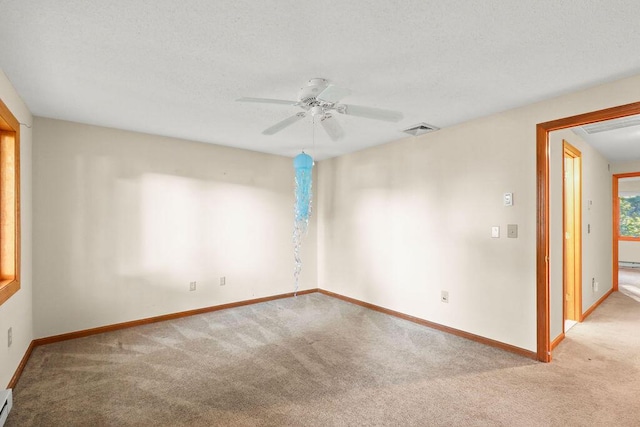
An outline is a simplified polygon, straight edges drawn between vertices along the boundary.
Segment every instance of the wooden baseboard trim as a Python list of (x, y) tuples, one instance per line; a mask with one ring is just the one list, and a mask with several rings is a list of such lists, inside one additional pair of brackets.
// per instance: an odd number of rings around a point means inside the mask
[[(260, 303), (286, 298), (293, 297), (294, 292), (283, 294), (224, 304), (185, 311), (157, 316), (131, 321), (99, 327), (67, 333), (48, 337), (35, 339), (33, 342), (34, 346), (39, 346), (104, 333), (168, 320), (172, 320), (195, 315)], [(318, 289), (310, 289), (308, 290), (298, 291), (296, 295), (303, 295), (313, 293), (318, 291)]]
[[(35, 339), (31, 342), (9, 384), (8, 388), (15, 387), (35, 347), (78, 338), (159, 322), (187, 317), (195, 315), (265, 302), (286, 298), (293, 297), (295, 293), (287, 293), (272, 296), (207, 307), (163, 315), (99, 327), (83, 330), (42, 338)], [(297, 292), (298, 296), (317, 292), (332, 297), (392, 316), (396, 317), (451, 334), (494, 347), (536, 360), (538, 354), (521, 348), (432, 322), (348, 297), (318, 288), (314, 288)], [(612, 292), (610, 292), (585, 313), (585, 317)]]
[(584, 321), (589, 315), (593, 313), (594, 310), (612, 294), (614, 290), (612, 289), (611, 289), (606, 293), (587, 310), (584, 313), (581, 317), (580, 322)]
[(35, 346), (34, 342), (31, 341), (21, 361), (16, 370), (7, 387), (9, 389), (13, 389), (16, 385), (30, 357)]
[(319, 293), (329, 296), (373, 310), (409, 321), (437, 330), (464, 338), (507, 351), (532, 359), (537, 360), (537, 353), (504, 343), (467, 332), (432, 322), (416, 317), (365, 302), (328, 291), (322, 289), (318, 289)]
[(558, 346), (564, 339), (565, 338), (565, 334), (563, 331), (557, 338), (552, 341), (550, 346), (550, 350), (552, 350)]

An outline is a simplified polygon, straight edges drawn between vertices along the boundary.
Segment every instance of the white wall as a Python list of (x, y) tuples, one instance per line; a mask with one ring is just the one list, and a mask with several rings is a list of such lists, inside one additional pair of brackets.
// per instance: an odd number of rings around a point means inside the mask
[[(31, 182), (32, 168), (32, 130), (25, 126), (21, 126), (21, 153), (20, 166), (21, 188), (20, 194), (21, 210), (21, 289), (0, 307), (0, 388), (4, 388), (10, 381), (33, 338), (32, 309), (32, 186)], [(0, 98), (11, 111), (18, 121), (30, 125), (33, 120), (31, 114), (1, 69), (0, 71)], [(7, 347), (7, 329), (12, 327), (13, 343), (11, 347)]]
[[(290, 292), (294, 290), (292, 245), (294, 189), (293, 159), (242, 150), (36, 117), (34, 126), (35, 264), (34, 324), (36, 338), (175, 312)], [(303, 270), (300, 289), (317, 287), (315, 218), (303, 247)], [(197, 281), (197, 291), (189, 292), (190, 281)], [(226, 276), (226, 286), (219, 286), (220, 276)]]
[[(533, 351), (536, 347), (536, 186), (535, 125), (539, 123), (640, 100), (640, 76), (623, 80), (447, 128), (416, 138), (410, 138), (319, 163), (319, 287), (358, 299)], [(501, 201), (503, 192), (514, 192), (515, 206), (505, 208)], [(519, 238), (506, 239), (506, 225), (519, 224)], [(500, 225), (502, 234), (498, 240), (490, 238), (491, 225)], [(441, 290), (448, 290), (450, 303), (440, 303)]]
[(619, 248), (618, 258), (619, 262), (627, 262), (640, 263), (640, 242), (634, 241), (625, 241), (621, 240), (618, 242)]
[(618, 181), (618, 192), (631, 192), (640, 194), (640, 178), (636, 177), (629, 177), (627, 178), (620, 178)]
[[(570, 130), (566, 129), (550, 133), (550, 318), (550, 336), (554, 339), (563, 332), (563, 235), (562, 186), (563, 139), (581, 151), (582, 171), (582, 309), (584, 313), (608, 291), (612, 288), (612, 247), (611, 174), (608, 160), (578, 136)], [(592, 279), (598, 282), (598, 291), (592, 288)]]

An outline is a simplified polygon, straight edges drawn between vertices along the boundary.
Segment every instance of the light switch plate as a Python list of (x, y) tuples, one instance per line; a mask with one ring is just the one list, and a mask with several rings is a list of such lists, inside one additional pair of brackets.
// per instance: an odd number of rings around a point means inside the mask
[(491, 237), (494, 238), (499, 238), (500, 236), (500, 227), (498, 226), (492, 226), (491, 229)]

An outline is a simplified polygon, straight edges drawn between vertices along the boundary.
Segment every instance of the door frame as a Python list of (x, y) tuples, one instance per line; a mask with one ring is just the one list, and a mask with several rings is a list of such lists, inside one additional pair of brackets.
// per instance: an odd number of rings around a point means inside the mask
[[(566, 184), (564, 183), (565, 175), (565, 160), (567, 155), (573, 159), (574, 165), (572, 177), (578, 176), (578, 182), (573, 181), (573, 230), (570, 231), (574, 234), (574, 268), (573, 299), (570, 303), (573, 307), (575, 321), (581, 322), (584, 320), (582, 309), (582, 158), (581, 151), (563, 139), (563, 163), (562, 167), (563, 185), (563, 234), (567, 232), (566, 227)], [(566, 295), (567, 288), (566, 277), (567, 266), (564, 262), (566, 259), (566, 235), (563, 240), (563, 321), (568, 319), (566, 310), (567, 306)], [(563, 332), (566, 332), (564, 326), (563, 322)]]
[[(619, 230), (620, 219), (618, 194), (619, 188), (619, 179), (621, 178), (640, 177), (640, 172), (632, 172), (628, 173), (612, 174), (612, 201), (613, 223), (612, 235), (613, 237), (613, 262), (612, 269), (613, 273), (612, 282), (614, 291), (618, 291), (619, 267), (619, 244), (620, 240), (628, 240), (620, 238)], [(627, 239), (631, 241), (636, 239)]]
[(536, 191), (537, 195), (536, 216), (536, 276), (537, 342), (537, 360), (544, 362), (551, 362), (551, 358), (549, 295), (549, 220), (549, 156), (550, 150), (549, 133), (553, 131), (613, 119), (640, 114), (640, 102), (619, 106), (537, 124), (536, 129)]

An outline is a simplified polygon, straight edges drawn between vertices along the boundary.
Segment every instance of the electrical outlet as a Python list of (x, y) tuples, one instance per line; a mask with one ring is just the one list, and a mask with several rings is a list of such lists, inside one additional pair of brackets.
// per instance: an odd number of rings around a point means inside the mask
[(449, 298), (448, 291), (443, 291), (445, 290), (441, 291), (441, 302), (446, 303), (450, 302), (449, 301)]
[(189, 290), (191, 291), (195, 291), (196, 289), (196, 281), (192, 281), (194, 282), (190, 282), (190, 286)]
[(221, 277), (220, 278), (220, 286), (225, 286), (226, 284), (226, 278), (227, 277), (223, 276)]
[(599, 282), (596, 281), (594, 284), (594, 292), (598, 292), (599, 288)]
[(12, 344), (12, 327), (9, 327), (8, 332), (8, 346), (9, 348)]

